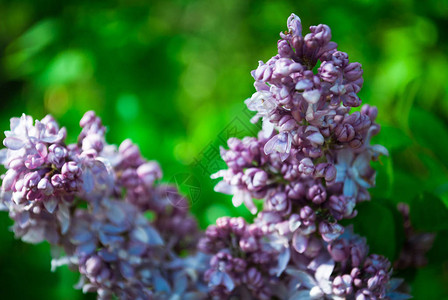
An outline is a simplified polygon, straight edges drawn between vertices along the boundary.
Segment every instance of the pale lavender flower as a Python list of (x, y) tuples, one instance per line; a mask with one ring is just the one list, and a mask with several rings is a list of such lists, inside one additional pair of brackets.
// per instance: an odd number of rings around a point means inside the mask
[(336, 183), (343, 182), (343, 195), (348, 198), (352, 197), (356, 199), (359, 193), (359, 190), (373, 187), (375, 183), (375, 172), (370, 166), (371, 154), (367, 151), (364, 152), (357, 155), (349, 149), (338, 150), (336, 157), (336, 166), (337, 173), (335, 181)]
[[(204, 299), (206, 295), (205, 288), (198, 274), (192, 276), (181, 269), (187, 267), (186, 260), (179, 259), (178, 254), (194, 250), (199, 234), (196, 222), (185, 209), (172, 206), (173, 195), (186, 202), (174, 187), (156, 184), (162, 175), (159, 165), (142, 157), (137, 147), (127, 140), (118, 148), (107, 144), (104, 137), (105, 128), (94, 112), (86, 112), (80, 123), (82, 130), (77, 144), (65, 145), (65, 129), (60, 129), (52, 117), (48, 116), (34, 124), (32, 118), (24, 115), (11, 120), (11, 131), (6, 132), (4, 143), (7, 148), (0, 151), (0, 161), (8, 169), (3, 179), (1, 194), (1, 207), (7, 210), (14, 223), (12, 229), (17, 237), (27, 242), (36, 243), (46, 240), (52, 245), (54, 256), (52, 267), (66, 264), (81, 273), (80, 283), (76, 286), (86, 292), (96, 292), (99, 299), (109, 299), (115, 296), (121, 299), (165, 299), (182, 295), (181, 299)], [(149, 209), (157, 215), (151, 223), (143, 215)]]
[(289, 154), (291, 147), (292, 138), (291, 134), (286, 132), (283, 132), (276, 135), (273, 137), (265, 144), (264, 149), (265, 154), (268, 155), (275, 152), (279, 153), (281, 156), (281, 160), (284, 161), (289, 155)]
[(211, 254), (210, 267), (205, 273), (205, 279), (209, 285), (212, 295), (219, 299), (225, 299), (230, 296), (245, 294), (256, 299), (269, 299), (273, 292), (265, 287), (269, 284), (278, 280), (289, 260), (289, 250), (284, 239), (271, 235), (255, 224), (249, 225), (241, 218), (230, 218), (224, 217), (217, 220), (216, 225), (209, 226), (204, 237), (199, 244), (199, 248), (207, 254)]

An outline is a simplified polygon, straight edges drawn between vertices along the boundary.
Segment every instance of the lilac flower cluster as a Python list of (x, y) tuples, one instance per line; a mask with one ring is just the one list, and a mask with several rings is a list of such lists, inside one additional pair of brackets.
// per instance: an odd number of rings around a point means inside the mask
[[(221, 155), (229, 168), (215, 173), (214, 178), (223, 178), (214, 190), (233, 195), (234, 206), (244, 204), (256, 216), (252, 224), (241, 218), (221, 217), (202, 234), (187, 209), (187, 200), (172, 186), (160, 183), (162, 172), (157, 162), (144, 159), (137, 146), (127, 139), (118, 147), (108, 144), (105, 139), (106, 129), (94, 112), (87, 112), (80, 121), (81, 131), (75, 144), (65, 144), (66, 132), (50, 115), (35, 123), (29, 115), (11, 119), (11, 130), (5, 132), (4, 149), (0, 150), (0, 161), (8, 171), (2, 177), (0, 208), (7, 210), (14, 221), (13, 230), (17, 238), (30, 243), (48, 241), (53, 247), (52, 268), (65, 264), (82, 274), (77, 287), (86, 292), (96, 292), (99, 299), (289, 299), (409, 299), (408, 295), (395, 291), (402, 281), (392, 278), (391, 262), (379, 255), (370, 254), (365, 239), (355, 234), (352, 227), (343, 227), (338, 221), (356, 217), (356, 203), (371, 199), (367, 189), (375, 184), (375, 173), (369, 163), (388, 152), (383, 146), (370, 144), (371, 137), (379, 132), (380, 126), (374, 122), (378, 113), (375, 107), (364, 105), (359, 112), (350, 113), (351, 108), (362, 105), (358, 95), (363, 83), (361, 64), (349, 62), (347, 53), (338, 51), (327, 25), (310, 26), (310, 34), (303, 36), (301, 20), (293, 14), (287, 21), (288, 31), (280, 34), (278, 54), (252, 72), (257, 90), (246, 102), (248, 109), (257, 113), (252, 121), (262, 120), (262, 128), (257, 137), (232, 138), (228, 140), (228, 149), (221, 148)], [(415, 235), (408, 221), (408, 208), (401, 209), (405, 219), (405, 229), (415, 252), (403, 253), (397, 266), (421, 263), (426, 250), (416, 245), (424, 240), (431, 244), (434, 236)], [(253, 202), (254, 198), (263, 200), (261, 209)]]
[(210, 295), (215, 299), (273, 299), (406, 299), (410, 296), (394, 291), (402, 284), (402, 280), (391, 278), (391, 263), (385, 258), (376, 254), (369, 255), (366, 240), (353, 233), (352, 228), (348, 227), (343, 234), (331, 242), (327, 242), (314, 235), (306, 240), (302, 238), (293, 239), (289, 228), (283, 224), (268, 224), (257, 218), (253, 224), (248, 224), (241, 218), (232, 218), (224, 217), (217, 220), (216, 225), (209, 226), (199, 244), (199, 249), (211, 256), (208, 269), (204, 277), (208, 283)]
[(406, 297), (400, 293), (393, 294), (392, 292), (402, 281), (390, 278), (390, 262), (384, 257), (377, 255), (368, 255), (368, 248), (364, 239), (352, 233), (351, 227), (344, 234), (334, 241), (325, 245), (325, 242), (321, 243), (321, 249), (315, 256), (295, 254), (290, 265), (286, 270), (286, 279), (289, 283), (285, 299), (300, 299), (300, 297), (310, 297), (314, 299), (377, 299)]
[[(361, 64), (349, 62), (347, 54), (336, 49), (337, 45), (331, 41), (331, 31), (327, 25), (310, 26), (310, 34), (303, 36), (301, 20), (293, 13), (287, 21), (288, 31), (280, 34), (277, 54), (265, 63), (260, 61), (258, 68), (252, 72), (255, 82), (256, 93), (245, 102), (249, 110), (257, 112), (251, 122), (262, 120), (262, 128), (257, 137), (247, 137), (241, 140), (234, 138), (228, 140), (228, 149), (221, 148), (221, 155), (229, 168), (215, 173), (212, 178), (224, 178), (215, 187), (216, 191), (232, 195), (233, 205), (238, 206), (243, 203), (256, 217), (253, 224), (243, 224), (240, 219), (219, 219), (216, 226), (211, 225), (200, 243), (200, 249), (212, 256), (205, 278), (217, 299), (225, 299), (234, 293), (246, 293), (244, 299), (269, 299), (274, 296), (280, 299), (407, 299), (407, 295), (393, 292), (399, 282), (391, 278), (391, 263), (380, 255), (369, 255), (365, 240), (343, 227), (338, 221), (356, 216), (356, 203), (371, 199), (367, 189), (375, 185), (375, 173), (369, 162), (389, 153), (382, 145), (370, 145), (371, 137), (379, 132), (380, 127), (375, 122), (378, 109), (365, 104), (359, 112), (350, 113), (350, 108), (362, 105), (358, 95), (363, 83)], [(263, 199), (263, 207), (260, 213), (252, 198)], [(251, 259), (254, 257), (271, 257), (267, 263)], [(244, 278), (252, 278), (256, 272), (257, 281), (249, 281)], [(245, 259), (244, 268), (240, 266), (239, 259)], [(317, 73), (312, 72), (318, 62)]]
[[(337, 45), (331, 41), (331, 31), (327, 25), (310, 26), (310, 33), (303, 37), (300, 19), (292, 14), (288, 20), (288, 32), (280, 34), (282, 38), (278, 43), (278, 53), (265, 64), (261, 62), (258, 68), (252, 72), (257, 90), (251, 98), (246, 101), (248, 108), (256, 112), (253, 123), (262, 117), (263, 129), (256, 138), (228, 139), (229, 150), (222, 149), (221, 154), (229, 169), (218, 172), (215, 176), (224, 178), (216, 187), (217, 191), (234, 195), (233, 202), (236, 206), (244, 202), (253, 214), (257, 209), (252, 203), (252, 198), (265, 199), (265, 209), (286, 216), (307, 205), (318, 214), (315, 224), (325, 240), (335, 239), (343, 230), (335, 221), (355, 216), (355, 203), (369, 199), (367, 188), (374, 186), (375, 174), (369, 163), (388, 151), (381, 145), (370, 145), (370, 138), (379, 131), (379, 125), (375, 123), (378, 109), (365, 104), (360, 111), (349, 114), (351, 107), (359, 106), (361, 102), (357, 95), (363, 83), (361, 64), (349, 62), (347, 54), (336, 50)], [(321, 62), (317, 74), (312, 73), (317, 61)]]
[(250, 299), (251, 295), (257, 299), (270, 299), (273, 295), (273, 287), (280, 284), (279, 279), (273, 273), (277, 269), (285, 267), (279, 266), (278, 257), (281, 252), (289, 252), (289, 249), (275, 236), (267, 234), (256, 224), (247, 224), (242, 217), (234, 218), (222, 217), (217, 220), (216, 225), (212, 225), (207, 228), (205, 237), (200, 241), (199, 249), (204, 252), (212, 255), (210, 262), (210, 267), (205, 274), (205, 278), (209, 283), (210, 294), (218, 298), (236, 296), (240, 299)]
[[(162, 175), (159, 165), (153, 161), (146, 161), (132, 142), (126, 139), (118, 148), (105, 142), (105, 128), (99, 118), (91, 111), (86, 113), (80, 122), (82, 129), (77, 143), (67, 145), (65, 141), (66, 133), (65, 127), (61, 129), (50, 115), (34, 123), (29, 115), (11, 119), (11, 130), (5, 132), (4, 149), (0, 151), (1, 162), (7, 170), (2, 182), (1, 203), (15, 222), (12, 229), (17, 237), (27, 242), (36, 243), (46, 240), (54, 247), (53, 268), (65, 263), (82, 274), (78, 287), (85, 292), (98, 292), (98, 299), (109, 299), (114, 295), (122, 299), (167, 299), (176, 295), (186, 295), (197, 300), (205, 295), (198, 280), (200, 265), (188, 259), (179, 257), (180, 250), (193, 250), (200, 235), (195, 221), (183, 207), (172, 207), (169, 197), (176, 197), (181, 201), (186, 201), (173, 186), (155, 183)], [(144, 215), (148, 211), (154, 213), (155, 217), (151, 223)]]

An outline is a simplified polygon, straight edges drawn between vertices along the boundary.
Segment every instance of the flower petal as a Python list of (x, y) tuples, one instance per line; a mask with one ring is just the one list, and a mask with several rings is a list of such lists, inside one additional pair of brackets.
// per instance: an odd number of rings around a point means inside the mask
[(230, 195), (233, 195), (235, 187), (231, 185), (224, 181), (221, 181), (217, 183), (214, 188), (214, 191), (217, 192)]
[(367, 150), (357, 156), (354, 161), (352, 167), (353, 168), (357, 169), (359, 174), (366, 174), (369, 172), (370, 168), (370, 163), (371, 157)]
[(297, 252), (302, 254), (303, 253), (306, 251), (308, 245), (309, 237), (301, 234), (297, 231), (293, 234), (292, 244), (294, 248)]
[(315, 89), (313, 90), (307, 91), (302, 94), (304, 99), (310, 104), (314, 104), (318, 102), (320, 98), (321, 94), (321, 93), (319, 90)]
[(317, 284), (317, 283), (313, 277), (307, 273), (303, 271), (295, 269), (286, 269), (286, 272), (294, 277), (298, 279), (298, 280), (305, 288), (310, 289), (318, 285)]
[(353, 197), (357, 195), (357, 187), (355, 183), (351, 178), (347, 177), (346, 177), (344, 181), (343, 193), (345, 197)]
[(316, 269), (315, 276), (316, 279), (319, 284), (320, 288), (327, 294), (331, 294), (331, 288), (330, 277), (333, 272), (335, 265), (333, 260), (328, 260), (327, 262), (322, 264)]
[(25, 144), (25, 143), (22, 139), (15, 137), (6, 137), (3, 142), (4, 146), (11, 150), (18, 150), (22, 148)]
[(337, 152), (337, 164), (340, 165), (351, 166), (354, 156), (354, 154), (352, 150), (350, 149), (342, 149)]
[(290, 258), (290, 251), (288, 247), (285, 247), (278, 257), (278, 264), (276, 268), (275, 267), (276, 275), (278, 277), (282, 274), (289, 262)]

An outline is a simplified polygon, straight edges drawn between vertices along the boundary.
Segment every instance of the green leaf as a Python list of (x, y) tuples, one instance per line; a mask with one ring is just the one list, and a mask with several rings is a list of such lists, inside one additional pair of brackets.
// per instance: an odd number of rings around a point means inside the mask
[(351, 222), (354, 226), (354, 231), (360, 235), (366, 237), (370, 249), (370, 253), (380, 254), (385, 256), (392, 261), (396, 255), (396, 239), (395, 235), (396, 231), (396, 227), (393, 214), (386, 206), (374, 201), (360, 203), (357, 207), (358, 214)]
[(411, 221), (414, 227), (419, 230), (431, 232), (432, 231), (437, 231), (441, 230), (448, 229), (448, 209), (440, 198), (430, 193), (425, 192), (415, 197), (411, 202), (410, 211), (410, 215)]
[(395, 173), (392, 197), (391, 199), (396, 203), (403, 202), (410, 203), (415, 196), (423, 192), (423, 188), (421, 180), (420, 180), (414, 176), (416, 175), (406, 170), (398, 169), (400, 168), (395, 168)]
[(439, 275), (443, 274), (443, 266), (439, 264), (435, 265), (429, 265), (421, 269), (417, 270), (415, 278), (411, 284), (412, 290), (412, 294), (414, 297), (414, 299), (447, 299), (446, 296), (448, 292), (446, 278)]
[(395, 251), (394, 260), (398, 258), (403, 247), (405, 242), (404, 221), (403, 216), (397, 208), (396, 202), (390, 198), (386, 199), (385, 198), (381, 199), (375, 197), (373, 201), (381, 204), (388, 208), (389, 212), (392, 214), (394, 222), (395, 232)]
[(381, 125), (381, 132), (371, 141), (374, 143), (378, 143), (384, 146), (391, 152), (404, 148), (412, 144), (412, 140), (404, 131), (399, 128), (387, 125)]
[(446, 262), (448, 262), (447, 257), (448, 234), (448, 230), (443, 230), (445, 231), (441, 231), (437, 232), (436, 237), (433, 244), (431, 248), (425, 256), (429, 259), (428, 260), (430, 264), (442, 264)]
[(392, 159), (391, 157), (383, 156), (376, 162), (372, 162), (372, 167), (377, 171), (375, 187), (369, 190), (373, 199), (382, 198), (390, 198), (393, 190), (394, 178), (394, 169)]
[(410, 127), (412, 134), (417, 141), (437, 158), (446, 165), (448, 165), (448, 130), (442, 121), (435, 115), (421, 109), (411, 109), (410, 118)]

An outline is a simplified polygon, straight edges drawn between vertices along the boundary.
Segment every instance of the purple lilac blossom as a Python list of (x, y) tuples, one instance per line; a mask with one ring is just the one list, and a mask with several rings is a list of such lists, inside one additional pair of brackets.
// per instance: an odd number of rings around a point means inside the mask
[[(200, 299), (206, 298), (206, 291), (202, 281), (204, 255), (193, 255), (199, 235), (198, 225), (186, 209), (172, 206), (166, 195), (179, 197), (179, 201), (186, 201), (178, 192), (175, 187), (157, 182), (163, 175), (157, 162), (144, 160), (137, 146), (127, 139), (118, 148), (105, 142), (106, 129), (94, 112), (88, 111), (79, 122), (82, 129), (76, 144), (65, 144), (66, 131), (50, 115), (34, 123), (30, 115), (11, 119), (11, 131), (5, 131), (4, 148), (0, 153), (1, 162), (8, 171), (2, 176), (1, 201), (4, 208), (15, 222), (12, 228), (16, 236), (26, 242), (37, 243), (46, 240), (52, 245), (54, 257), (52, 263), (53, 268), (65, 264), (81, 273), (81, 277), (77, 287), (86, 292), (96, 292), (99, 299), (110, 299), (115, 296), (124, 299)], [(147, 211), (155, 214), (154, 220), (150, 221), (143, 216)], [(189, 251), (193, 256), (182, 258), (178, 255), (183, 251)]]
[[(233, 195), (233, 205), (238, 206), (244, 203), (253, 215), (258, 211), (252, 199), (264, 199), (263, 210), (279, 213), (285, 220), (306, 206), (315, 212), (315, 228), (327, 242), (334, 240), (343, 232), (343, 227), (338, 224), (340, 220), (354, 217), (356, 213), (356, 203), (371, 199), (367, 189), (375, 185), (375, 172), (369, 164), (381, 155), (388, 155), (387, 149), (380, 145), (370, 145), (371, 137), (379, 132), (380, 127), (375, 122), (377, 109), (368, 105), (363, 106), (360, 112), (350, 113), (351, 107), (361, 106), (361, 101), (357, 95), (363, 84), (361, 64), (350, 63), (347, 54), (337, 50), (337, 44), (331, 41), (331, 29), (326, 25), (310, 26), (310, 33), (303, 36), (301, 20), (293, 14), (287, 21), (288, 31), (280, 34), (281, 38), (278, 43), (278, 53), (265, 63), (260, 62), (258, 68), (252, 72), (255, 82), (256, 93), (245, 102), (249, 109), (256, 112), (253, 123), (262, 118), (263, 128), (257, 137), (247, 137), (241, 140), (234, 138), (228, 140), (228, 149), (221, 148), (221, 155), (229, 168), (215, 173), (212, 178), (223, 177), (214, 190)], [(320, 66), (314, 74), (313, 69), (319, 62)]]
[(205, 236), (199, 243), (199, 250), (211, 255), (209, 268), (204, 276), (209, 288), (211, 296), (218, 299), (226, 299), (230, 297), (243, 297), (247, 300), (248, 295), (254, 299), (272, 299), (274, 286), (280, 284), (279, 279), (275, 274), (281, 273), (284, 268), (285, 259), (280, 258), (286, 254), (286, 262), (289, 257), (289, 250), (286, 243), (275, 236), (270, 236), (268, 232), (256, 224), (247, 224), (243, 217), (236, 218), (222, 217), (217, 220), (216, 225), (212, 225), (207, 228)]
[[(233, 295), (244, 295), (244, 299), (259, 299), (274, 297), (281, 299), (408, 299), (407, 295), (394, 292), (396, 279), (391, 279), (391, 264), (386, 258), (373, 254), (369, 255), (366, 241), (353, 233), (351, 228), (345, 228), (337, 221), (356, 217), (356, 203), (371, 199), (367, 190), (375, 185), (375, 173), (369, 162), (389, 153), (382, 145), (370, 145), (371, 137), (379, 132), (380, 126), (374, 122), (378, 112), (375, 107), (364, 105), (359, 112), (350, 113), (351, 108), (362, 105), (358, 94), (363, 84), (361, 64), (350, 63), (347, 54), (337, 50), (337, 44), (331, 41), (331, 31), (327, 25), (310, 26), (310, 34), (303, 36), (301, 20), (292, 13), (287, 22), (288, 31), (280, 34), (277, 54), (265, 63), (260, 61), (257, 69), (252, 72), (256, 91), (245, 103), (249, 110), (256, 112), (251, 122), (262, 121), (262, 128), (257, 137), (233, 138), (228, 139), (228, 149), (221, 148), (221, 156), (229, 168), (217, 172), (211, 178), (223, 178), (215, 187), (215, 191), (231, 195), (234, 206), (244, 204), (256, 217), (253, 224), (245, 224), (244, 228), (256, 228), (262, 235), (258, 237), (246, 231), (239, 232), (233, 223), (244, 223), (238, 219), (221, 218), (207, 229), (205, 237), (200, 241), (199, 249), (212, 256), (205, 278), (215, 299), (226, 299)], [(242, 278), (257, 269), (261, 288), (247, 284)], [(278, 263), (267, 263), (252, 260), (253, 251), (260, 251)], [(245, 239), (267, 244), (262, 246), (244, 248), (249, 244)], [(260, 212), (254, 204), (253, 198), (265, 200)], [(240, 271), (236, 258), (245, 258), (246, 267)], [(312, 71), (319, 62), (317, 73)]]

